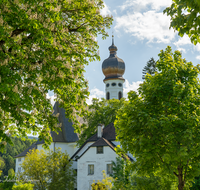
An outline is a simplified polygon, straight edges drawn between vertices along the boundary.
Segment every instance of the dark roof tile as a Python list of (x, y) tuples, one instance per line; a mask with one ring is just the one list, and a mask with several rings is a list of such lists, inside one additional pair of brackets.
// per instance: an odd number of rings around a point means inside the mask
[[(114, 141), (116, 140), (116, 136), (114, 124), (112, 123), (110, 123), (110, 124), (106, 126), (103, 130), (103, 134), (102, 136), (103, 138), (108, 140), (110, 141)], [(94, 134), (94, 135), (87, 140), (87, 142), (92, 141), (96, 141), (100, 138), (97, 137), (97, 133)]]
[(33, 149), (37, 149), (37, 147), (36, 143), (33, 143), (33, 144), (21, 153), (16, 156), (15, 157), (15, 158), (20, 157), (25, 157), (28, 152)]

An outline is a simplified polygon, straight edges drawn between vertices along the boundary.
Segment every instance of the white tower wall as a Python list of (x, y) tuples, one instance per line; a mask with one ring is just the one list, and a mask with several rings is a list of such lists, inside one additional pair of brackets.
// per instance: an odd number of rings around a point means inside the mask
[(111, 79), (104, 81), (105, 85), (106, 99), (108, 99), (108, 95), (107, 95), (109, 92), (109, 99), (120, 99), (120, 97), (119, 93), (121, 92), (121, 99), (123, 96), (123, 86), (124, 80), (118, 79)]

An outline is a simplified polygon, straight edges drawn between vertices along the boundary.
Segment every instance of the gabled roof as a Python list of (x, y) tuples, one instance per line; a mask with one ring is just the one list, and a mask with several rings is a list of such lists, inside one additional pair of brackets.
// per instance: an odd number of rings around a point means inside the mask
[[(100, 138), (86, 149), (80, 156), (79, 158), (83, 156), (82, 155), (86, 154), (84, 153), (87, 152), (89, 148), (93, 147), (104, 146), (109, 146), (114, 152), (115, 150), (114, 151), (115, 145), (111, 142), (110, 142), (104, 138), (102, 138), (104, 137)], [(87, 140), (85, 144), (84, 142), (84, 145), (80, 147), (70, 159), (71, 161), (78, 153), (79, 152), (81, 151), (84, 146), (88, 141)]]
[(103, 130), (103, 133), (102, 138), (97, 137), (97, 133), (96, 133), (88, 139), (87, 140), (74, 154), (71, 158), (72, 159), (79, 153), (88, 142), (95, 142), (90, 146), (89, 146), (85, 152), (83, 154), (91, 147), (100, 146), (108, 146), (114, 150), (115, 145), (110, 141), (114, 141), (116, 140), (116, 136), (114, 124), (112, 123), (110, 123), (110, 124), (106, 126)]
[[(70, 120), (66, 118), (65, 115), (65, 109), (59, 107), (59, 103), (57, 101), (54, 105), (54, 114), (55, 114), (59, 113), (58, 122), (61, 123), (62, 123), (61, 129), (62, 130), (58, 132), (58, 134), (55, 132), (51, 132), (51, 137), (52, 135), (53, 142), (66, 142), (64, 143), (74, 142), (78, 141), (78, 137), (77, 133), (74, 132), (73, 123), (68, 121)], [(44, 142), (44, 140), (39, 141), (38, 139), (37, 144), (43, 144)]]
[(108, 146), (114, 150), (114, 149), (116, 145), (115, 145), (111, 142), (110, 142), (104, 138), (103, 137), (99, 139), (94, 143), (89, 147), (92, 147), (104, 146)]
[(33, 143), (33, 144), (21, 153), (16, 156), (15, 157), (15, 158), (20, 157), (25, 157), (28, 152), (33, 149), (37, 149), (37, 147), (36, 143)]

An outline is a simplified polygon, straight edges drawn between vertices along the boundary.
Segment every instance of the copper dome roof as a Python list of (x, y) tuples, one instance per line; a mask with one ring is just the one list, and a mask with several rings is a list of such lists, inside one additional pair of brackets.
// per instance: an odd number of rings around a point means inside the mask
[(103, 61), (102, 68), (103, 73), (105, 76), (105, 77), (104, 81), (110, 79), (120, 79), (124, 80), (125, 79), (121, 76), (124, 74), (125, 70), (125, 64), (123, 60), (119, 58), (116, 54), (117, 48), (114, 44), (114, 40), (112, 38), (112, 45), (109, 47), (110, 55), (108, 58)]

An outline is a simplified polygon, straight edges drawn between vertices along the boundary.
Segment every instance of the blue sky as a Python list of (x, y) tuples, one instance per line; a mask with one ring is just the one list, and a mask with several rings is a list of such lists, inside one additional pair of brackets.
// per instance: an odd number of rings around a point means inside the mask
[(86, 68), (85, 76), (89, 82), (90, 99), (86, 102), (91, 103), (92, 98), (96, 97), (100, 98), (105, 96), (104, 92), (105, 88), (103, 81), (104, 77), (101, 67), (104, 59), (108, 58), (109, 54), (108, 48), (111, 44), (111, 40), (112, 32), (114, 32), (114, 36), (115, 45), (118, 47), (117, 56), (124, 60), (126, 68), (124, 76), (126, 80), (124, 84), (124, 96), (126, 97), (128, 91), (137, 89), (142, 80), (142, 71), (148, 60), (152, 57), (157, 61), (160, 50), (165, 49), (168, 45), (172, 47), (173, 51), (178, 50), (182, 51), (182, 57), (196, 65), (200, 62), (200, 45), (195, 46), (192, 44), (187, 36), (179, 37), (173, 29), (169, 29), (170, 23), (170, 17), (163, 14), (163, 10), (173, 2), (170, 0), (104, 0), (105, 8), (100, 12), (104, 15), (108, 14), (113, 16), (114, 20), (113, 24), (109, 30), (107, 30), (109, 36), (106, 40), (102, 40), (100, 35), (97, 39), (99, 46), (101, 61), (91, 62)]

